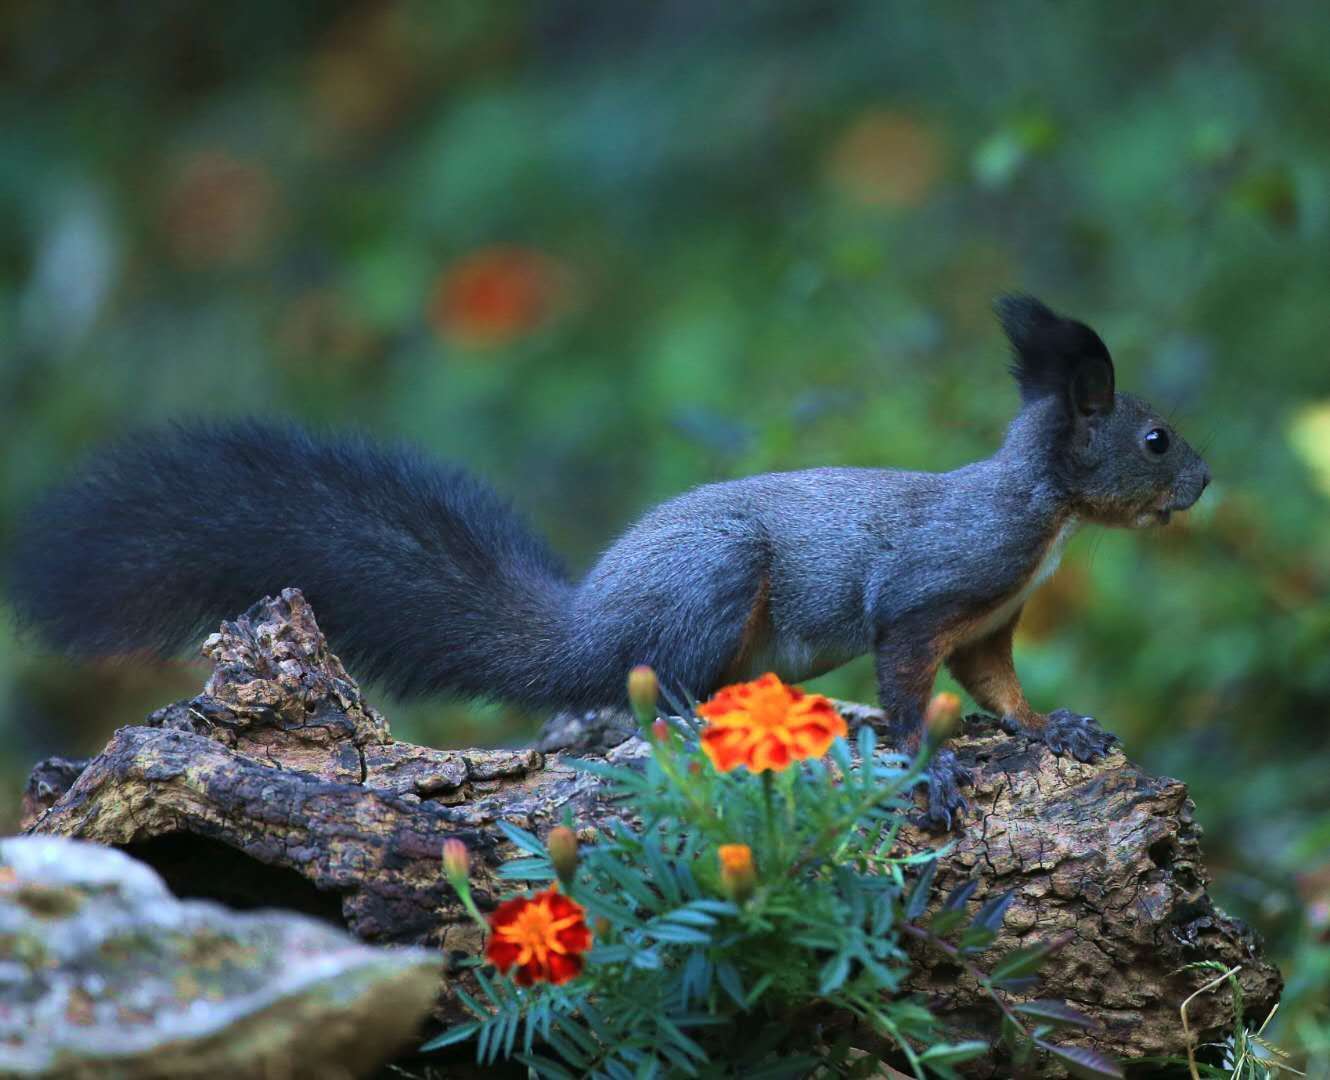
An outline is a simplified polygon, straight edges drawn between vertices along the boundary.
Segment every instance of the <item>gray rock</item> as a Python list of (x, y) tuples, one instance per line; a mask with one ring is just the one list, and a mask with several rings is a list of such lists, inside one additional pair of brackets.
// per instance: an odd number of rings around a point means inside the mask
[(412, 1038), (439, 991), (441, 955), (425, 949), (387, 949), (365, 946), (337, 928), (300, 915), (276, 911), (235, 913), (213, 903), (175, 899), (155, 872), (119, 851), (91, 843), (42, 836), (0, 840), (0, 1075), (8, 1077), (96, 1078), (285, 1077), (351, 1078), (372, 1071)]

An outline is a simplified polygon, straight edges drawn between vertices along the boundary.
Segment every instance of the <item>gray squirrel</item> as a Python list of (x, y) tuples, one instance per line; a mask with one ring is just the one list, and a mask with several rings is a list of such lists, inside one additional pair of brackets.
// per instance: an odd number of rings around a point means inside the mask
[[(404, 695), (445, 692), (577, 709), (620, 704), (629, 668), (647, 663), (667, 688), (705, 697), (724, 684), (772, 671), (790, 683), (814, 677), (868, 652), (874, 654), (880, 700), (906, 753), (917, 750), (936, 673), (944, 662), (980, 706), (1000, 716), (1004, 727), (1085, 762), (1099, 758), (1115, 741), (1090, 718), (1062, 709), (1042, 715), (1027, 703), (1012, 663), (1012, 635), (1027, 597), (1055, 568), (1066, 540), (1083, 522), (1135, 528), (1159, 524), (1196, 502), (1211, 478), (1203, 461), (1145, 401), (1115, 390), (1113, 360), (1096, 332), (1024, 295), (1000, 299), (997, 312), (1012, 347), (1022, 406), (994, 456), (942, 474), (867, 468), (822, 468), (760, 475), (697, 487), (647, 512), (609, 547), (579, 583), (502, 498), (463, 471), (353, 437), (318, 440), (296, 429), (251, 422), (185, 425), (134, 436), (102, 451), (82, 473), (41, 500), (19, 529), (10, 578), (14, 608), (50, 642), (78, 656), (143, 648), (168, 653), (260, 598), (294, 584), (306, 594), (333, 647), (360, 673)], [(971, 777), (945, 748), (930, 763), (928, 820), (947, 828), (967, 805), (959, 790)]]

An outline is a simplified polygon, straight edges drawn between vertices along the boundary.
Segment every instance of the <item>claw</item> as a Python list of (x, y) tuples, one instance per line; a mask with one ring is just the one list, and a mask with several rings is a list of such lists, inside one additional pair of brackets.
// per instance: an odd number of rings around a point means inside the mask
[(928, 780), (928, 808), (925, 815), (925, 821), (930, 827), (950, 832), (954, 823), (958, 824), (969, 809), (968, 801), (959, 793), (959, 785), (971, 785), (973, 780), (971, 770), (957, 763), (953, 751), (944, 749), (937, 751), (930, 765)]
[(1076, 714), (1066, 709), (1059, 709), (1049, 714), (1041, 739), (1056, 754), (1070, 756), (1081, 762), (1092, 763), (1100, 760), (1109, 753), (1118, 741), (1117, 737), (1102, 730), (1092, 717)]

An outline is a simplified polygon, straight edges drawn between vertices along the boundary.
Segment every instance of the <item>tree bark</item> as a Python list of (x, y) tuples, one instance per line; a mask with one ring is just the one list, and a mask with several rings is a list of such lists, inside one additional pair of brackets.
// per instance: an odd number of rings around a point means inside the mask
[[(513, 852), (496, 826), (503, 819), (541, 834), (569, 812), (588, 841), (613, 813), (594, 778), (570, 768), (568, 751), (626, 761), (648, 753), (628, 722), (612, 712), (555, 718), (532, 750), (437, 750), (397, 741), (328, 648), (301, 593), (289, 589), (227, 624), (203, 646), (216, 667), (200, 696), (152, 713), (144, 725), (122, 728), (91, 763), (45, 762), (34, 771), (25, 802), (27, 831), (95, 840), (123, 848), (151, 862), (179, 895), (211, 897), (244, 907), (283, 904), (339, 921), (365, 941), (432, 945), (459, 956), (476, 953), (483, 943), (440, 872), (442, 841), (458, 837), (471, 849), (473, 889), (483, 909), (506, 892), (495, 871)], [(1085, 1036), (1065, 1038), (1120, 1057), (1184, 1053), (1179, 1007), (1214, 972), (1177, 971), (1198, 960), (1239, 967), (1248, 1014), (1259, 1024), (1278, 1000), (1282, 980), (1251, 931), (1216, 908), (1208, 897), (1192, 803), (1180, 781), (1147, 775), (1118, 752), (1094, 766), (1056, 757), (1040, 744), (1004, 734), (990, 718), (972, 717), (951, 745), (976, 775), (970, 813), (938, 867), (936, 893), (977, 878), (972, 906), (1009, 889), (1016, 893), (997, 944), (982, 959), (986, 967), (1008, 949), (1064, 935), (1068, 943), (1046, 963), (1035, 997), (1064, 999), (1097, 1023)], [(924, 944), (917, 944), (911, 984), (959, 1034), (993, 1039), (999, 1017), (972, 977)], [(1202, 1041), (1222, 1038), (1233, 1022), (1226, 994), (1207, 994), (1191, 1005), (1188, 1020)], [(900, 839), (906, 849), (934, 847), (941, 838), (909, 826)], [(847, 721), (883, 726), (880, 711), (845, 703)], [(461, 1015), (444, 982), (438, 1016), (445, 1021)]]

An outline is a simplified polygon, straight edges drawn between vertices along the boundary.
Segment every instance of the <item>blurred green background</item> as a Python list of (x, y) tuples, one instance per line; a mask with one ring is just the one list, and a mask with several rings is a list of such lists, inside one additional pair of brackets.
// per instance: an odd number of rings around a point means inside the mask
[[(1330, 24), (1323, 2), (1134, 5), (662, 1), (210, 3), (11, 1), (0, 7), (0, 443), (4, 478), (0, 544), (23, 506), (106, 437), (185, 414), (269, 414), (407, 439), (472, 466), (516, 500), (579, 567), (642, 509), (699, 481), (829, 463), (947, 469), (991, 452), (1017, 403), (989, 302), (1003, 290), (1026, 289), (1097, 327), (1115, 354), (1120, 385), (1154, 400), (1209, 457), (1216, 483), (1195, 511), (1163, 532), (1081, 535), (1023, 622), (1018, 663), (1034, 703), (1096, 713), (1144, 765), (1190, 782), (1218, 897), (1265, 932), (1290, 979), (1277, 1037), (1311, 1050), (1313, 1076), (1330, 1061), (1330, 381), (1326, 356), (1330, 259)], [(198, 688), (198, 664), (70, 666), (18, 638), (7, 621), (0, 635), (0, 818), (11, 823), (24, 772), (39, 755), (95, 752), (111, 728)], [(384, 703), (399, 735), (444, 745), (522, 738), (539, 719), (499, 707)], [(825, 691), (871, 700), (871, 667), (863, 661), (818, 682)]]

